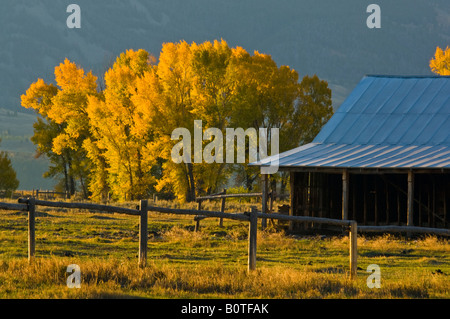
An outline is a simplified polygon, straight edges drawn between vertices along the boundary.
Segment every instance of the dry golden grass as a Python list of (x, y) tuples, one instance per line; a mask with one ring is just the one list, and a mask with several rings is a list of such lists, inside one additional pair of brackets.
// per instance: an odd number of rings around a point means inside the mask
[[(166, 264), (151, 263), (144, 269), (140, 268), (133, 262), (113, 260), (89, 260), (77, 261), (82, 271), (82, 280), (81, 289), (69, 289), (66, 285), (66, 269), (69, 262), (66, 258), (38, 258), (31, 265), (25, 259), (4, 261), (0, 262), (0, 279), (1, 283), (0, 298), (117, 298), (152, 297), (177, 298), (342, 298), (415, 298), (448, 297), (450, 286), (448, 280), (442, 280), (442, 277), (425, 274), (419, 270), (398, 281), (382, 280), (382, 289), (369, 289), (363, 280), (353, 281), (339, 273), (321, 273), (310, 269), (300, 270), (282, 266), (270, 267), (263, 267), (249, 274), (244, 268), (237, 269), (223, 266), (214, 262), (207, 265), (202, 264), (191, 267), (176, 267)], [(441, 291), (441, 295), (432, 296), (432, 291)]]

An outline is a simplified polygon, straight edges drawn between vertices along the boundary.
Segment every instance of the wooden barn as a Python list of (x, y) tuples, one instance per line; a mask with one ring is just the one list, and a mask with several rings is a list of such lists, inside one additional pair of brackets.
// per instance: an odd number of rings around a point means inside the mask
[(279, 155), (279, 170), (290, 172), (290, 215), (350, 219), (356, 220), (359, 225), (409, 225), (426, 227), (449, 228), (450, 212), (450, 77), (366, 76), (359, 83), (312, 142)]

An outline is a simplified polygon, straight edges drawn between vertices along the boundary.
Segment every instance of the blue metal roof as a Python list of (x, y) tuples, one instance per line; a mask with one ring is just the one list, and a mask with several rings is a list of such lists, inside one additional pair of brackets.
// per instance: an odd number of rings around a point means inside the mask
[[(450, 77), (405, 77), (383, 76), (366, 76), (359, 83), (311, 143), (280, 154), (279, 159), (279, 167), (331, 167), (354, 168), (450, 168)], [(263, 165), (274, 158), (268, 158), (255, 165)]]

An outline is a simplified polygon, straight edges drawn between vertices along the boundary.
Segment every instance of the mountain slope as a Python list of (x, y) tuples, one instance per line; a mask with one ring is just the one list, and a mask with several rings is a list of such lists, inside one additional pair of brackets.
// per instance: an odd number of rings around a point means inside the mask
[(366, 8), (372, 1), (355, 0), (338, 2), (330, 0), (311, 1), (283, 0), (279, 1), (261, 0), (235, 1), (201, 0), (139, 1), (101, 0), (93, 1), (81, 0), (76, 2), (81, 8), (81, 29), (68, 29), (66, 25), (66, 6), (74, 1), (54, 1), (8, 0), (3, 2), (0, 17), (0, 93), (0, 107), (18, 110), (20, 103), (19, 97), (30, 84), (40, 76), (50, 82), (53, 78), (53, 69), (66, 57), (100, 75), (117, 55), (129, 48), (144, 48), (157, 57), (163, 42), (184, 40), (200, 42), (223, 38), (232, 46), (240, 45), (250, 51), (257, 50), (272, 55), (277, 63), (289, 65), (303, 75), (316, 73), (336, 88), (335, 104), (339, 104), (364, 74), (430, 74), (428, 63), (437, 45), (444, 46), (450, 42), (450, 2), (446, 0), (425, 1), (421, 0), (377, 1), (381, 8), (382, 29), (368, 29), (366, 25)]

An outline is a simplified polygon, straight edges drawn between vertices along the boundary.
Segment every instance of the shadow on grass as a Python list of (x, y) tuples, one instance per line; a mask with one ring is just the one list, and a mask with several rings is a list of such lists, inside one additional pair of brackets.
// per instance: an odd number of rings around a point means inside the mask
[(360, 256), (365, 257), (403, 257), (407, 256), (412, 257), (416, 256), (413, 254), (410, 254), (415, 250), (411, 249), (405, 249), (399, 252), (387, 252), (373, 251), (359, 252)]
[(324, 268), (321, 268), (313, 270), (318, 273), (337, 273), (342, 274), (346, 273), (346, 270), (342, 267), (328, 267)]
[(139, 296), (131, 295), (123, 293), (119, 293), (103, 292), (105, 293), (99, 292), (101, 293), (95, 293), (92, 295), (88, 297), (91, 299), (142, 299), (140, 300), (146, 299), (150, 299), (145, 297)]

